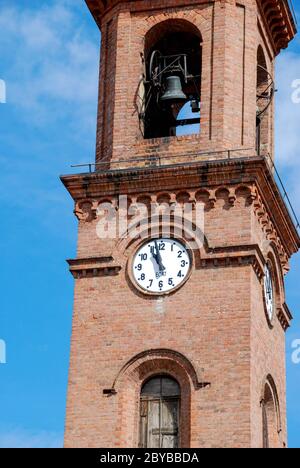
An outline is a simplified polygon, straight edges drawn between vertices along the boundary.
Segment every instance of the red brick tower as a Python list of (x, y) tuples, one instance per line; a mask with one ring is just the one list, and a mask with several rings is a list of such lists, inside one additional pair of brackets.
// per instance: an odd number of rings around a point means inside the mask
[[(77, 258), (68, 262), (76, 283), (65, 439), (66, 447), (282, 447), (286, 445), (285, 332), (292, 318), (285, 301), (284, 278), (290, 257), (300, 246), (298, 234), (273, 177), (274, 58), (286, 46), (297, 31), (287, 0), (164, 0), (85, 0), (102, 33), (101, 65), (96, 160), (95, 171), (62, 177), (63, 182), (74, 200), (79, 226)], [(175, 210), (167, 219), (158, 212), (169, 208), (182, 210), (184, 219), (193, 216), (180, 230)], [(138, 233), (130, 223), (138, 213), (140, 217)], [(194, 231), (204, 234), (193, 242)], [(116, 236), (110, 233), (118, 227)]]

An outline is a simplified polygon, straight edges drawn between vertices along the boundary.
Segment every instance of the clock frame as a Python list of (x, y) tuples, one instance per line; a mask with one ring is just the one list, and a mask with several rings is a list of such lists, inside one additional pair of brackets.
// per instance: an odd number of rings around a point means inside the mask
[[(131, 257), (129, 263), (128, 271), (130, 279), (136, 289), (145, 294), (156, 296), (161, 296), (171, 294), (175, 292), (183, 286), (189, 278), (192, 272), (193, 258), (191, 250), (185, 241), (176, 238), (166, 237), (162, 237), (158, 238), (150, 238), (139, 244), (134, 253)], [(137, 270), (137, 265), (142, 262), (137, 263), (138, 256), (145, 253), (145, 247), (150, 254), (151, 250), (154, 246), (154, 257), (160, 252), (161, 258), (153, 259), (153, 250), (150, 257), (143, 261), (151, 261), (153, 265), (153, 277), (146, 277), (145, 280), (139, 281), (140, 277), (137, 273), (143, 274), (144, 268)], [(151, 287), (150, 280), (154, 279), (154, 275), (160, 270), (159, 265), (160, 261), (164, 268), (164, 261), (166, 264), (166, 274), (162, 274), (160, 278), (155, 277), (155, 281), (159, 280), (163, 281), (163, 287), (155, 289)], [(177, 269), (168, 269), (166, 253), (177, 256)], [(167, 251), (166, 252), (156, 250), (161, 246), (161, 243), (165, 243)], [(176, 275), (176, 280), (173, 284), (169, 284), (169, 280), (175, 277)], [(171, 245), (174, 245), (174, 251), (171, 253)], [(182, 262), (182, 260), (188, 262), (184, 267)], [(182, 252), (182, 256), (178, 257), (179, 250)], [(182, 275), (178, 280), (178, 277), (181, 270)], [(165, 287), (166, 281), (167, 283), (167, 287)], [(143, 281), (149, 281), (147, 283)]]
[(272, 326), (274, 319), (276, 306), (275, 301), (275, 285), (274, 274), (272, 266), (269, 260), (267, 262), (264, 269), (263, 288), (263, 294), (264, 304), (266, 316), (269, 326)]

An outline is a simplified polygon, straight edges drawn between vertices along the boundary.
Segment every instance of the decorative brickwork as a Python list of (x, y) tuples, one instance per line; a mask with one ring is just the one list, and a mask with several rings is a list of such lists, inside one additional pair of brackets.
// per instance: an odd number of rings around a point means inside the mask
[[(293, 318), (286, 304), (283, 276), (289, 271), (289, 261), (300, 245), (300, 239), (274, 179), (266, 155), (273, 152), (273, 103), (261, 128), (261, 146), (257, 149), (256, 94), (264, 80), (257, 67), (262, 62), (272, 75), (275, 55), (288, 44), (295, 32), (292, 16), (284, 0), (256, 1), (147, 0), (143, 1), (86, 0), (102, 32), (101, 72), (95, 173), (62, 176), (62, 181), (74, 200), (74, 212), (78, 220), (78, 241), (77, 258), (67, 262), (75, 279), (75, 294), (65, 439), (65, 447), (137, 447), (140, 443), (141, 413), (145, 419), (145, 406), (141, 407), (141, 389), (150, 377), (166, 375), (176, 380), (180, 388), (179, 443), (181, 447), (286, 447), (285, 332)], [(165, 34), (166, 25), (201, 36), (202, 68), (200, 134), (147, 139), (142, 135), (136, 104), (136, 94), (145, 73), (145, 53)], [(169, 231), (190, 251), (191, 271), (180, 287), (163, 295), (153, 295), (135, 287), (131, 260), (146, 238), (151, 238), (148, 221), (157, 238)], [(265, 273), (267, 264), (273, 279), (274, 313), (268, 317), (265, 293)], [(181, 231), (176, 213), (166, 220), (162, 216), (162, 210), (180, 206), (184, 218), (191, 218)], [(116, 236), (98, 235), (104, 219), (108, 230), (116, 224)], [(145, 208), (139, 223), (133, 222), (141, 204)], [(201, 242), (191, 247), (191, 236), (196, 232)], [(200, 207), (203, 214), (201, 222), (195, 217)], [(137, 224), (141, 227), (139, 235), (134, 235)]]

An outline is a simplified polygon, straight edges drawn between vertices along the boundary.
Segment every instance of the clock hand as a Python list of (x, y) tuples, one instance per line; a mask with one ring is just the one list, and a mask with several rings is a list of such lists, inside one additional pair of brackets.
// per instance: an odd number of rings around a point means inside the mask
[[(154, 248), (153, 246), (152, 256), (159, 267), (159, 261), (157, 253), (156, 244)], [(156, 250), (156, 254), (155, 252)]]
[(155, 242), (156, 254), (155, 258), (158, 265), (160, 271), (165, 271), (166, 269), (162, 262), (162, 259), (157, 242), (155, 239)]

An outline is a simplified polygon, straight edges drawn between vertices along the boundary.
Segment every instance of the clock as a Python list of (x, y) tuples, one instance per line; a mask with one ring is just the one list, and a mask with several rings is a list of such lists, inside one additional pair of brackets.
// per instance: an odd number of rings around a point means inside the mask
[(274, 291), (272, 273), (271, 269), (269, 264), (267, 263), (265, 267), (264, 288), (264, 294), (265, 304), (267, 315), (268, 318), (270, 322), (272, 321), (274, 313)]
[(188, 278), (191, 267), (191, 260), (190, 255), (186, 247), (180, 242), (174, 239), (166, 238), (153, 239), (143, 244), (135, 254), (132, 264), (133, 275), (135, 283), (142, 289), (150, 293), (161, 294), (168, 293), (182, 285)]

